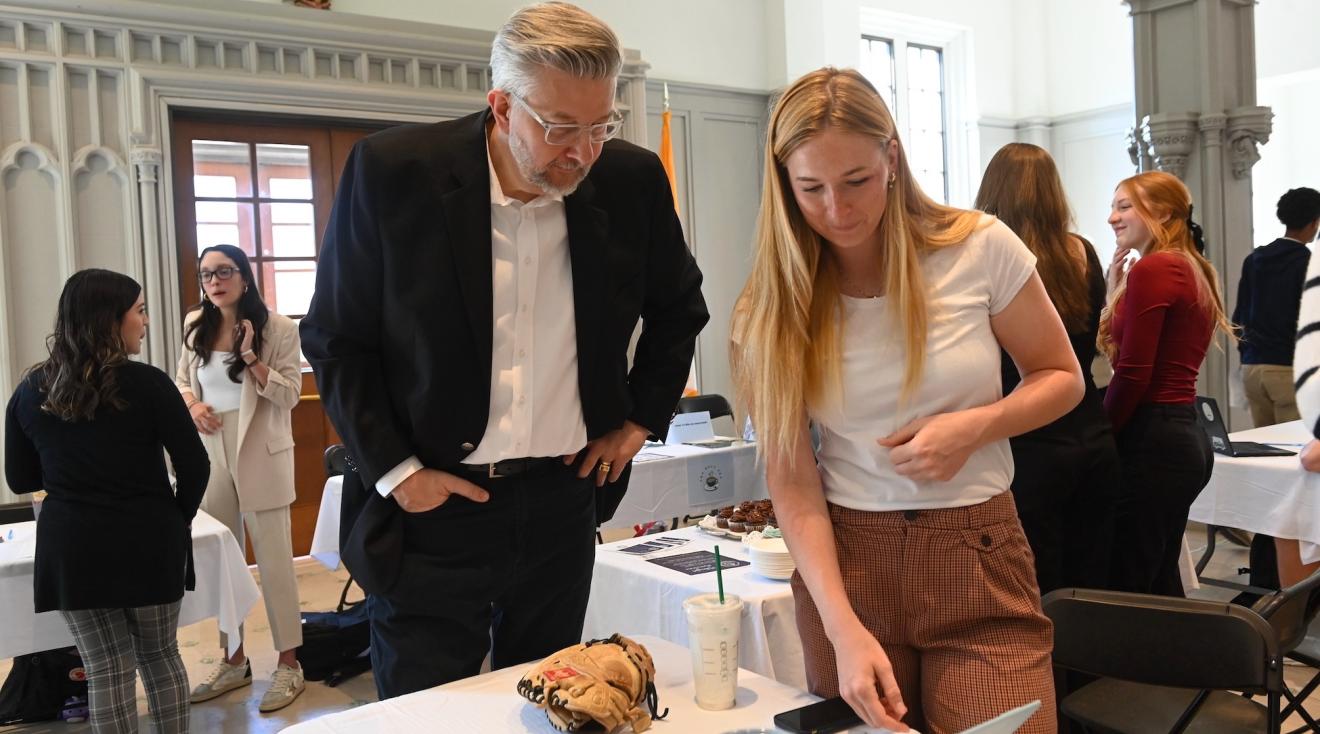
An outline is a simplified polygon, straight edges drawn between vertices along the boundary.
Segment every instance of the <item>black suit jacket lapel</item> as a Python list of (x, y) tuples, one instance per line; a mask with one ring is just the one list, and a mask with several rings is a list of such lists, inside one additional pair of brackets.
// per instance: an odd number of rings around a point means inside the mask
[[(592, 363), (590, 357), (596, 353), (601, 327), (601, 317), (608, 304), (604, 301), (609, 287), (607, 266), (609, 217), (607, 212), (593, 205), (594, 187), (590, 180), (584, 180), (576, 192), (565, 199), (565, 208), (573, 283), (576, 336), (578, 350), (579, 382), (585, 404), (591, 375), (586, 367)], [(592, 426), (588, 424), (588, 434), (592, 433)]]
[(456, 158), (451, 171), (456, 187), (441, 196), (449, 248), (454, 256), (464, 302), (474, 338), (475, 350), (474, 358), (486, 360), (488, 374), (492, 351), (493, 309), (493, 290), (490, 182), (485, 133), (487, 114), (478, 117), (470, 141)]

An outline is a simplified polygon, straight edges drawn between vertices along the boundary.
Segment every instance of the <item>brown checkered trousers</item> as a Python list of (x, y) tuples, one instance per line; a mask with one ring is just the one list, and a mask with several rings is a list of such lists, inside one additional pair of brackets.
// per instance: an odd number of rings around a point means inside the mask
[[(1051, 660), (1053, 632), (1051, 621), (1043, 615), (1034, 572), (1034, 560), (1018, 519), (1010, 491), (970, 507), (927, 510), (870, 512), (829, 505), (844, 589), (862, 624), (876, 636), (891, 661), (908, 712), (904, 722), (926, 734), (954, 734), (1038, 698), (1044, 705), (1020, 730), (1023, 734), (1054, 734), (1056, 727)], [(803, 643), (809, 691), (825, 698), (839, 695), (835, 656), (817, 609), (798, 574), (792, 580), (799, 632)]]

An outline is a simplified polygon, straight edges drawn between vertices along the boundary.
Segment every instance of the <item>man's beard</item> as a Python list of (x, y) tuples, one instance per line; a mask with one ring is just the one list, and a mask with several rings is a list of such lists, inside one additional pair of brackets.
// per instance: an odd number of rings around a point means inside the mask
[(521, 175), (532, 184), (547, 194), (567, 197), (573, 193), (585, 177), (588, 171), (587, 167), (579, 167), (574, 171), (577, 175), (573, 181), (567, 185), (557, 184), (550, 180), (548, 173), (549, 168), (536, 169), (531, 152), (518, 135), (510, 134), (508, 137), (509, 147)]

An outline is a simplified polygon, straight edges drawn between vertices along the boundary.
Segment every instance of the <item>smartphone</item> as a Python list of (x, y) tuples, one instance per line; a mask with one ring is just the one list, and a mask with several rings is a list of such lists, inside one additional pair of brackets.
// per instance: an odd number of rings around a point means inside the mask
[(862, 720), (842, 697), (836, 697), (774, 715), (774, 722), (776, 726), (797, 734), (827, 734), (863, 724)]

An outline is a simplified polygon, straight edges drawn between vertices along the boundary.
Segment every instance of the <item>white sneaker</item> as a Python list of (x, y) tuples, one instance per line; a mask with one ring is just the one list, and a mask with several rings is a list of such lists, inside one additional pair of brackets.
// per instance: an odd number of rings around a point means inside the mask
[(279, 663), (272, 676), (272, 682), (270, 687), (263, 696), (259, 706), (259, 712), (266, 713), (276, 711), (292, 703), (305, 689), (305, 680), (303, 671), (300, 666), (296, 668)]
[(245, 659), (243, 663), (236, 665), (231, 665), (223, 660), (216, 665), (205, 680), (193, 689), (189, 699), (191, 703), (199, 703), (213, 699), (231, 690), (252, 684), (252, 676), (250, 666), (250, 660)]

